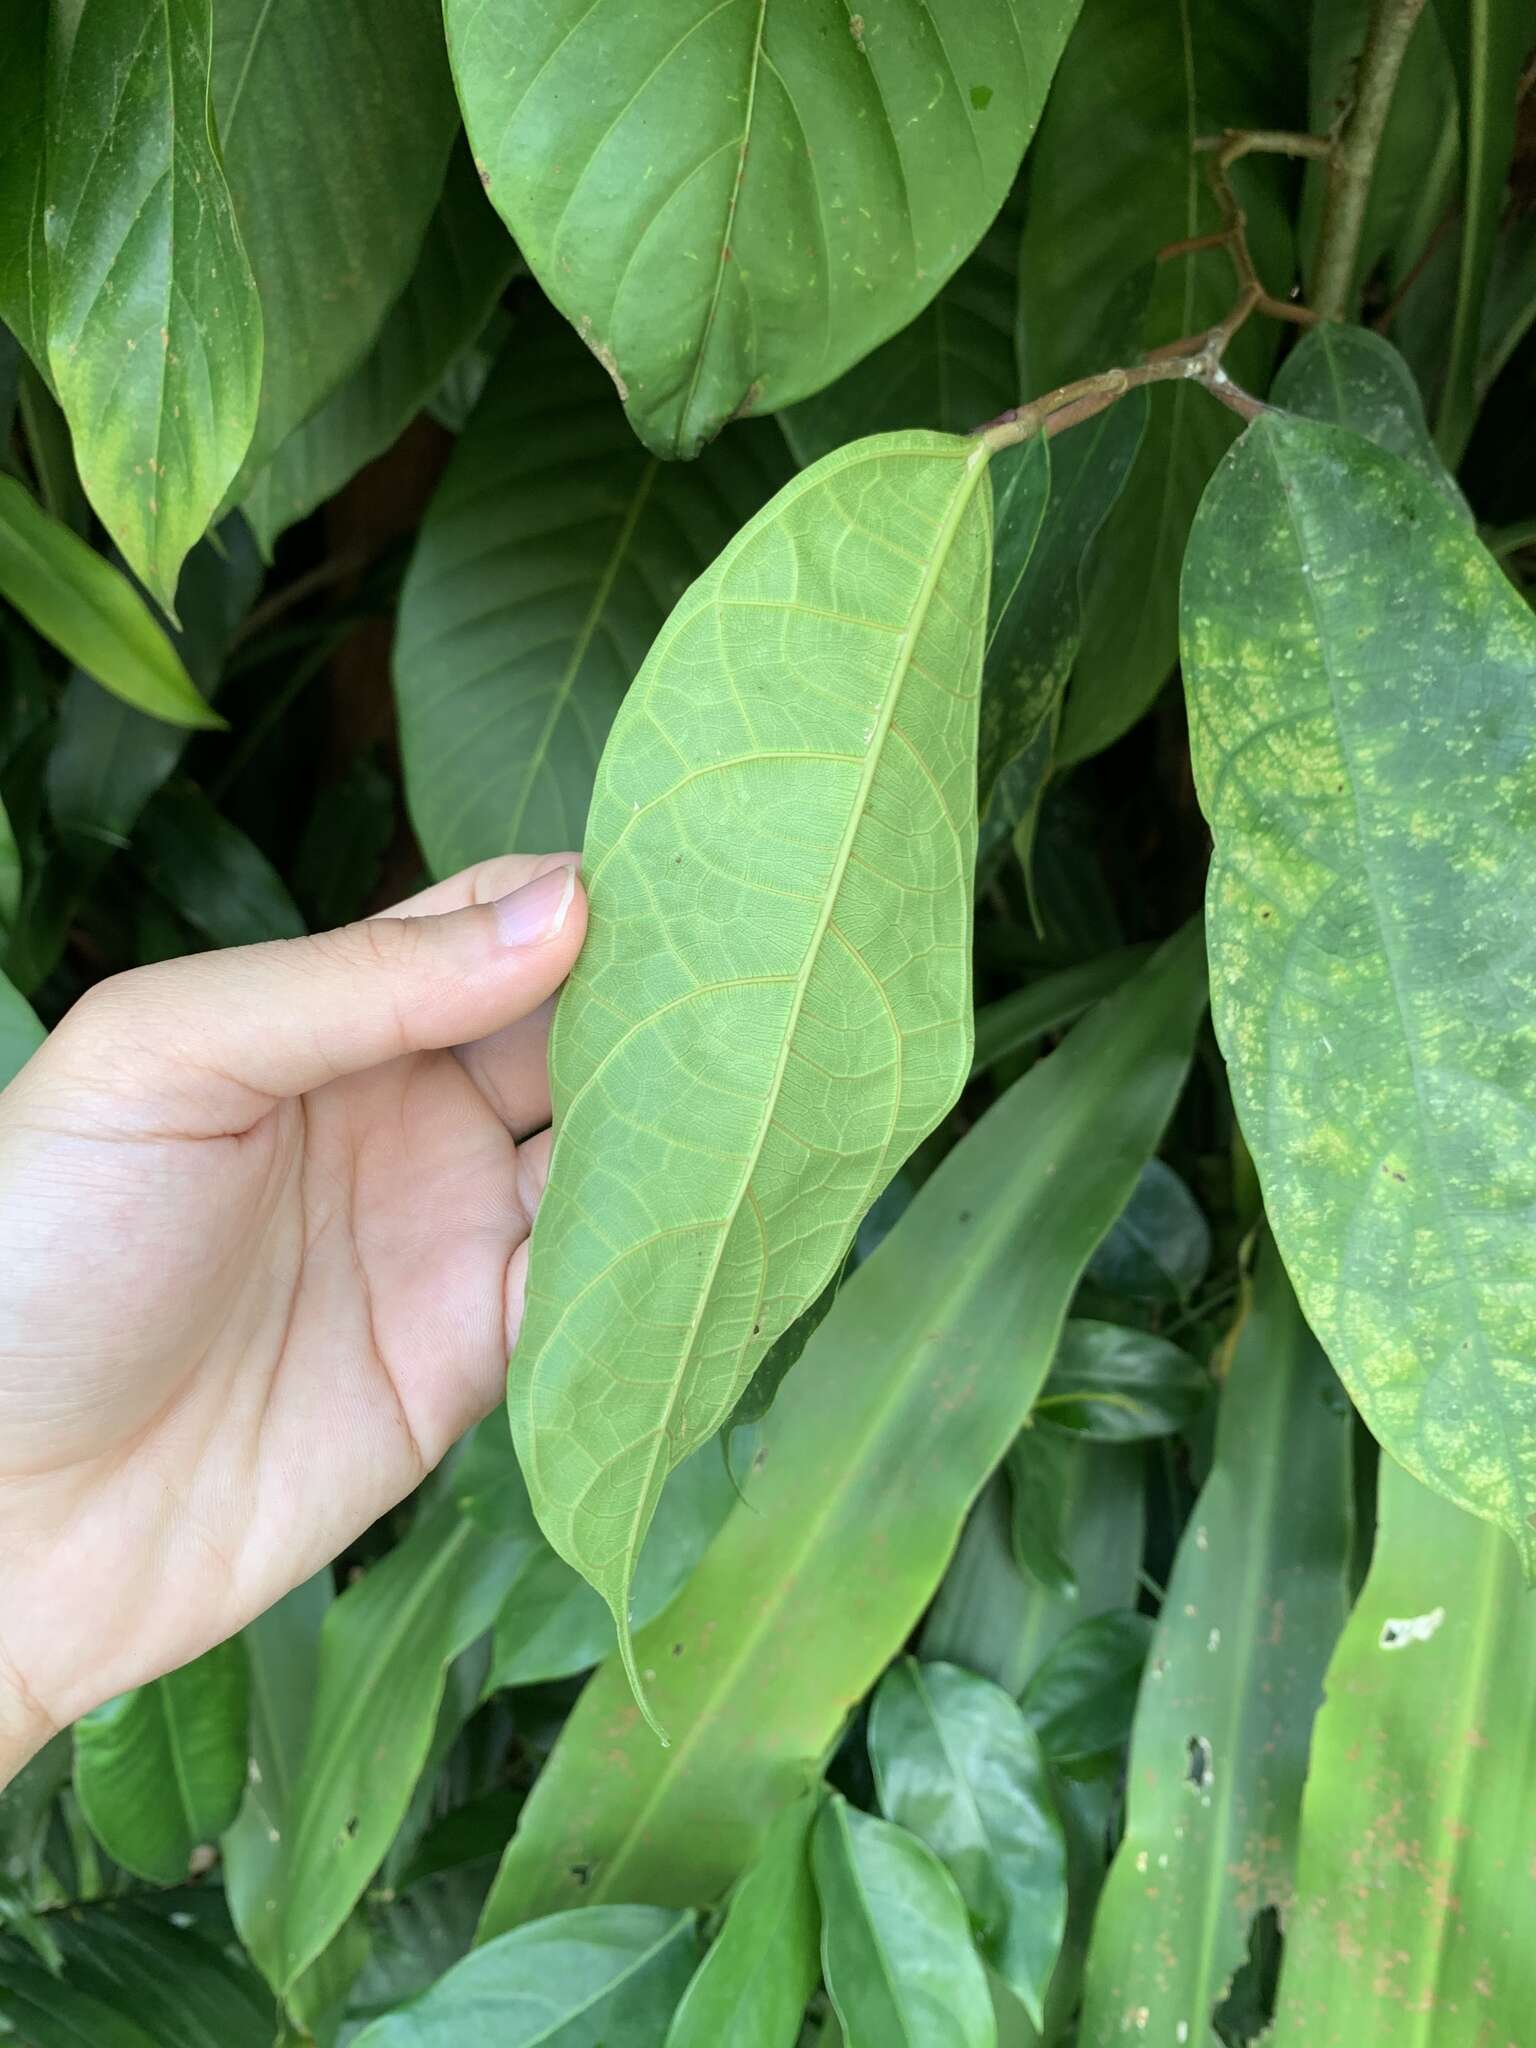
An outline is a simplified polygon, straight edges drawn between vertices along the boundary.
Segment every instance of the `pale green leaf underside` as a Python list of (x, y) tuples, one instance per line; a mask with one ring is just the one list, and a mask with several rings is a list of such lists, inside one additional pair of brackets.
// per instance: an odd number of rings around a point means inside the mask
[(547, 852), (581, 845), (594, 774), (614, 715), (673, 603), (790, 472), (778, 429), (766, 421), (736, 425), (693, 464), (663, 464), (637, 443), (602, 371), (558, 317), (547, 310), (519, 321), (463, 434), (423, 525), (402, 594), (394, 668), (408, 798), (414, 826), (433, 872), (446, 874), (506, 852)]
[(1536, 889), (1536, 620), (1435, 485), (1352, 433), (1272, 416), (1253, 425), (1212, 483), (1193, 532), (1183, 585), (1184, 662), (1197, 786), (1216, 841), (1207, 905), (1214, 1017), (1276, 1235), (1307, 1316), (1375, 1433), (1417, 1476), (1514, 1533), (1529, 1560), (1536, 1542), (1536, 970), (1528, 909)]
[(48, 356), (86, 492), (132, 568), (169, 609), (181, 563), (201, 536), (248, 447), (255, 421), (262, 359), (262, 315), (212, 126), (209, 91), (211, 20), (209, 0), (131, 0), (114, 6), (58, 11), (50, 54), (48, 172)]
[(989, 494), (981, 445), (919, 432), (873, 439), (834, 454), (787, 486), (678, 604), (620, 712), (597, 777), (585, 850), (590, 934), (557, 1016), (551, 1056), (558, 1139), (532, 1250), (527, 1315), (509, 1386), (513, 1427), (537, 1512), (550, 1540), (624, 1616), (635, 1558), (667, 1471), (720, 1427), (770, 1344), (829, 1280), (859, 1218), (896, 1168), (954, 1101), (970, 1064), (970, 935), (977, 696), (990, 560)]
[(1076, 11), (1078, 0), (897, 0), (863, 14), (755, 0), (691, 0), (640, 9), (623, 0), (558, 0), (538, 8), (447, 0), (447, 37), (467, 129), (491, 195), (546, 290), (614, 375), (639, 435), (659, 453), (691, 455), (734, 414), (778, 409), (822, 387), (914, 318), (973, 247), (1009, 190)]

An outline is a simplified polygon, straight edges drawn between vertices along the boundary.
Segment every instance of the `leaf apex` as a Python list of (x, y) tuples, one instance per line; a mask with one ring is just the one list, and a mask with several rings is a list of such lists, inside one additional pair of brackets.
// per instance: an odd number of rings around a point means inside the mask
[(653, 1711), (645, 1691), (634, 1650), (633, 1637), (628, 1615), (629, 1587), (626, 1582), (621, 1600), (610, 1604), (616, 1625), (621, 1661), (636, 1704), (643, 1718), (664, 1750), (672, 1747), (670, 1738)]

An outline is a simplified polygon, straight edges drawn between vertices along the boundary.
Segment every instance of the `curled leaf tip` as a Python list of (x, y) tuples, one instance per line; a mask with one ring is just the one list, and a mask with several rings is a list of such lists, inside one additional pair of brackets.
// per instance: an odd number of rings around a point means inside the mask
[(670, 1738), (652, 1710), (644, 1688), (634, 1651), (633, 1638), (627, 1612), (627, 1590), (623, 1607), (614, 1610), (621, 1660), (636, 1704), (643, 1718), (663, 1749), (671, 1748)]

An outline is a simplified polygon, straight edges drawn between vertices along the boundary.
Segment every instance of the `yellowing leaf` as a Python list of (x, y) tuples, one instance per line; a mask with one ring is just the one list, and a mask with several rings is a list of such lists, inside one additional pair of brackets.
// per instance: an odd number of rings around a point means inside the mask
[(1271, 1221), (1307, 1318), (1382, 1444), (1426, 1482), (1509, 1530), (1536, 1561), (1536, 1101), (1536, 970), (1529, 925), (1536, 880), (1536, 759), (1531, 746), (1536, 619), (1434, 483), (1350, 431), (1271, 415), (1249, 428), (1206, 493), (1184, 569), (1183, 637), (1195, 778), (1216, 842), (1207, 903), (1214, 1019)]
[(981, 444), (919, 432), (872, 439), (833, 454), (791, 483), (741, 533), (677, 606), (618, 715), (594, 790), (585, 855), (591, 932), (560, 1007), (551, 1048), (558, 1139), (533, 1245), (526, 1321), (509, 1388), (513, 1426), (535, 1507), (551, 1543), (608, 1599), (629, 1656), (627, 1610), (635, 1560), (668, 1470), (720, 1427), (769, 1346), (830, 1279), (864, 1210), (955, 1099), (970, 1066), (970, 941), (977, 695), (990, 561), (989, 498)]

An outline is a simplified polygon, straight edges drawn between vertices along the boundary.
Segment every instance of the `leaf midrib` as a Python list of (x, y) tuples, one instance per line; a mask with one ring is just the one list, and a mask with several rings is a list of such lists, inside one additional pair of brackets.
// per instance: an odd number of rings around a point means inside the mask
[[(647, 1503), (631, 1522), (619, 1602), (626, 1610), (638, 1552), (637, 1531), (652, 1509), (656, 1469), (664, 1448), (670, 1457), (672, 1425), (732, 1229), (747, 1200), (773, 1118), (806, 996), (842, 890), (854, 842), (863, 823), (869, 798), (935, 590), (947, 562), (955, 533), (987, 466), (989, 452), (980, 441), (966, 456), (957, 488), (937, 534), (898, 648), (882, 706), (866, 748), (863, 768), (849, 808), (849, 818), (831, 866), (820, 912), (805, 952), (781, 1038), (779, 1054), (764, 1095), (764, 1108), (736, 1193), (729, 1206), (699, 1291), (686, 1345), (660, 1425), (642, 1499)], [(628, 1639), (628, 1620), (619, 1620), (621, 1638)], [(875, 1184), (885, 1165), (883, 1153)]]

